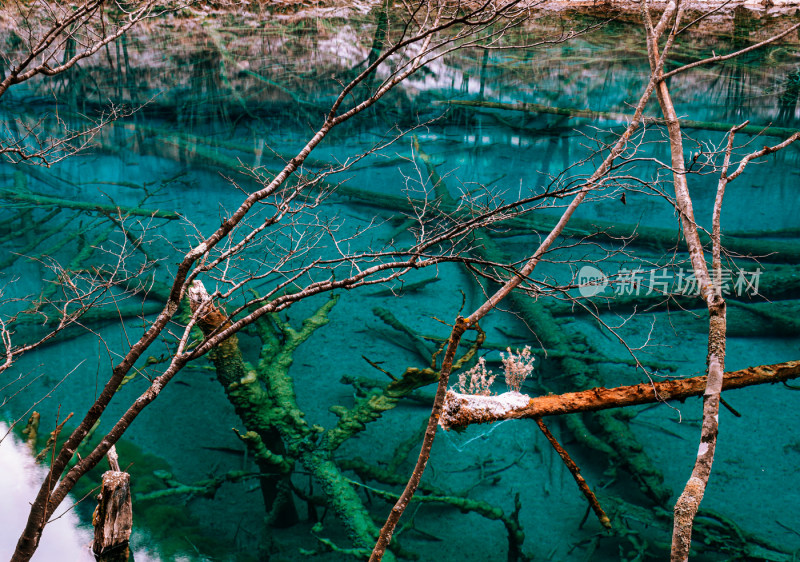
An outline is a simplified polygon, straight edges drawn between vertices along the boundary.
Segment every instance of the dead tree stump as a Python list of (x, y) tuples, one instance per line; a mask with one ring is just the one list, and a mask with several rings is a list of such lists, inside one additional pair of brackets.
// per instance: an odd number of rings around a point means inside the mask
[(98, 505), (93, 516), (94, 534), (94, 539), (92, 547), (96, 560), (100, 562), (129, 562), (130, 558), (129, 542), (132, 528), (132, 506), (130, 488), (130, 475), (120, 470), (113, 447), (108, 456), (112, 469), (104, 473), (102, 479), (102, 489), (98, 497)]

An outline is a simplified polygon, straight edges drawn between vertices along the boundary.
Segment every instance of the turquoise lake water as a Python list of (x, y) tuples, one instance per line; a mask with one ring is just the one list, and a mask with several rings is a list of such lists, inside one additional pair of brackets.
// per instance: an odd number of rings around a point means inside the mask
[[(339, 87), (367, 61), (378, 16), (375, 12), (358, 16), (278, 20), (249, 30), (223, 21), (138, 32), (66, 75), (13, 88), (0, 102), (1, 117), (13, 131), (13, 118), (77, 127), (110, 103), (134, 105), (137, 112), (106, 127), (88, 149), (49, 168), (0, 163), (3, 193), (0, 221), (3, 317), (31, 309), (37, 298), (58, 305), (111, 271), (130, 282), (73, 299), (67, 310), (92, 301), (105, 315), (86, 318), (53, 341), (23, 356), (2, 376), (2, 418), (27, 420), (31, 406), (42, 414), (42, 437), (71, 411), (80, 420), (120, 358), (154, 318), (180, 258), (309, 141)], [(345, 163), (347, 169), (324, 177), (325, 198), (298, 211), (287, 225), (272, 228), (236, 260), (202, 278), (209, 291), (260, 274), (248, 287), (264, 294), (307, 264), (346, 253), (409, 247), (425, 228), (443, 228), (429, 174), (435, 168), (451, 198), (474, 211), (581, 182), (603, 158), (603, 150), (620, 132), (648, 76), (642, 33), (634, 24), (617, 21), (571, 41), (525, 50), (466, 49), (430, 64), (372, 108), (332, 131), (301, 169), (303, 179)], [(655, 380), (704, 374), (708, 316), (700, 306), (666, 296), (691, 291), (688, 260), (673, 207), (665, 129), (652, 123), (634, 138), (614, 181), (594, 193), (534, 276), (540, 295), (526, 295), (552, 322), (536, 326), (517, 301), (505, 303), (484, 321), (486, 364), (498, 373), (502, 349), (531, 346), (537, 356), (534, 373), (521, 390), (530, 395), (647, 382), (632, 353)], [(439, 433), (425, 480), (427, 496), (470, 498), (512, 517), (518, 495), (523, 555), (538, 560), (664, 560), (669, 539), (669, 512), (690, 473), (697, 449), (702, 403), (692, 400), (581, 418), (600, 444), (582, 435), (574, 419), (548, 422), (618, 525), (616, 535), (602, 531), (557, 455), (530, 419)], [(205, 358), (190, 364), (137, 419), (118, 449), (134, 480), (136, 541), (163, 559), (286, 560), (347, 558), (326, 548), (319, 538), (352, 547), (334, 511), (322, 505), (323, 490), (299, 461), (291, 479), (300, 522), (290, 526), (268, 526), (255, 463), (232, 428), (245, 431)], [(381, 308), (417, 334), (444, 339), (455, 316), (474, 310), (494, 286), (475, 271), (493, 274), (492, 265), (445, 264), (408, 273), (404, 282), (344, 291), (325, 325), (295, 351), (290, 373), (299, 405), (309, 423), (329, 428), (338, 422), (330, 406), (350, 407), (369, 390), (369, 383), (344, 384), (345, 375), (384, 384), (391, 380), (367, 361), (398, 377), (408, 367), (425, 368), (437, 343), (390, 327)], [(724, 394), (741, 418), (723, 408), (716, 461), (698, 524), (698, 560), (746, 559), (790, 560), (800, 548), (799, 440), (795, 426), (798, 394), (784, 385), (766, 385)], [(721, 228), (739, 254), (759, 254), (759, 260), (732, 255), (724, 262), (730, 296), (726, 371), (798, 359), (798, 264), (800, 253), (799, 151), (793, 146), (752, 165), (726, 191)], [(772, 128), (761, 136), (737, 135), (739, 155), (779, 142), (799, 126), (800, 50), (796, 37), (727, 63), (679, 75), (669, 83), (679, 116), (696, 123), (685, 129), (686, 160), (694, 162), (689, 182), (698, 224), (710, 230), (720, 157), (727, 127), (744, 122)], [(435, 386), (427, 385), (346, 443), (333, 456), (378, 526), (390, 510), (380, 490), (396, 493), (411, 471)], [(478, 508), (464, 514), (452, 502), (413, 504), (406, 513), (399, 546), (425, 560), (481, 560), (506, 560), (507, 528)], [(717, 35), (686, 35), (674, 52), (681, 63), (752, 44), (772, 22), (739, 10)], [(564, 200), (548, 200), (523, 223), (498, 224), (490, 234), (505, 260), (525, 260), (563, 210)], [(177, 323), (146, 355), (101, 420), (98, 437), (162, 370), (182, 328)], [(222, 476), (235, 469), (251, 474), (245, 481), (223, 483), (214, 494), (136, 500), (136, 496)], [(592, 270), (610, 282), (592, 315), (568, 302), (582, 293), (574, 284)], [(41, 312), (14, 323), (14, 344), (30, 343), (49, 331)], [(325, 296), (303, 301), (280, 314), (297, 328), (325, 302)], [(261, 343), (252, 329), (239, 335), (244, 359), (256, 365)], [(648, 480), (645, 465), (658, 470), (671, 497), (656, 501)], [(535, 39), (561, 27), (553, 16), (520, 34)], [(352, 470), (355, 459), (389, 472), (382, 480)], [(135, 215), (81, 208), (76, 202), (145, 210)], [(274, 210), (268, 202), (255, 210), (250, 225), (257, 226)], [(563, 357), (578, 357), (582, 372), (565, 374)], [(531, 103), (530, 111), (474, 105)], [(565, 115), (563, 109), (604, 112), (595, 118)], [(231, 310), (251, 294), (239, 289), (226, 304)], [(87, 499), (76, 510), (89, 522), (94, 505)], [(329, 275), (325, 268), (299, 277), (306, 283)], [(483, 244), (480, 239), (464, 238), (460, 250)], [(4, 554), (17, 539), (0, 534)], [(146, 215), (156, 211), (181, 215), (171, 220)], [(597, 20), (574, 15), (573, 24), (586, 25)], [(351, 165), (348, 159), (388, 144)], [(353, 271), (345, 262), (335, 275)], [(652, 101), (646, 114), (659, 115)]]

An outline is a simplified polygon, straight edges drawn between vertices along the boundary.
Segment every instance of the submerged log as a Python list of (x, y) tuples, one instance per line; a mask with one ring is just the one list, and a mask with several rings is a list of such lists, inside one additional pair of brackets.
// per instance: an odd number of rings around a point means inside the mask
[[(682, 241), (680, 228), (671, 229), (573, 217), (564, 231), (564, 235), (577, 237), (602, 236), (612, 239), (624, 238), (632, 244), (664, 250), (678, 246)], [(201, 142), (198, 138), (186, 135), (153, 136), (156, 143), (181, 151), (176, 159), (186, 158), (196, 164), (217, 168), (221, 167), (231, 172), (238, 172), (237, 181), (250, 179), (238, 159), (215, 151), (206, 141)], [(789, 240), (768, 240), (722, 235), (723, 246), (728, 250), (744, 256), (757, 256), (763, 260), (792, 264), (800, 264), (800, 243)], [(411, 213), (416, 208), (428, 207), (431, 202), (343, 185), (320, 182), (319, 187), (330, 191), (338, 197), (344, 197), (356, 203), (389, 210), (395, 213)], [(550, 232), (558, 221), (558, 217), (539, 212), (503, 221), (502, 226), (513, 232), (528, 234), (539, 232)], [(260, 168), (266, 176), (274, 176), (278, 172), (264, 168)], [(704, 244), (710, 244), (710, 238), (702, 231), (700, 235)], [(169, 156), (171, 149), (160, 152), (160, 156)]]
[[(590, 297), (575, 296), (569, 301), (552, 301), (547, 304), (548, 310), (555, 316), (568, 316), (572, 317), (592, 313), (612, 312), (622, 314), (628, 314), (635, 311), (654, 312), (677, 310), (705, 309), (707, 306), (700, 296), (675, 292), (664, 293), (647, 286), (649, 272), (645, 271), (637, 294), (612, 294), (608, 289), (603, 293)], [(769, 303), (800, 299), (800, 273), (793, 267), (770, 266), (754, 268), (749, 271), (743, 266), (741, 270), (751, 276), (758, 275), (757, 282), (753, 279), (745, 280), (738, 287), (731, 282), (723, 287), (728, 290), (723, 293), (727, 302), (733, 306), (748, 304), (760, 308)], [(746, 285), (748, 281), (752, 282), (750, 286)], [(666, 269), (661, 270), (669, 273)]]
[[(797, 305), (791, 306), (780, 306), (776, 303), (747, 304), (729, 300), (727, 311), (727, 333), (729, 337), (761, 338), (770, 337), (790, 337), (800, 335), (800, 322), (798, 315), (800, 309)], [(703, 318), (705, 329), (701, 329), (700, 322), (696, 320), (690, 324), (698, 331), (708, 331), (707, 319)]]
[[(252, 167), (262, 167), (262, 160), (277, 161), (284, 165), (297, 155), (267, 147), (262, 140), (253, 145), (248, 145), (241, 142), (228, 141), (213, 137), (200, 136), (184, 132), (177, 132), (173, 130), (137, 124), (136, 130), (146, 133), (149, 139), (181, 147), (195, 147), (202, 146), (208, 149), (223, 149), (249, 157), (241, 159), (243, 164), (248, 165), (249, 158), (253, 159)], [(361, 162), (351, 167), (349, 171), (365, 168), (385, 167), (401, 165), (409, 162), (408, 158), (397, 156), (388, 156), (378, 153), (372, 153), (367, 161)], [(307, 157), (302, 164), (306, 168), (317, 168), (323, 170), (331, 169), (341, 166), (340, 162)]]
[[(23, 312), (7, 325), (12, 334), (13, 342), (18, 345), (29, 344), (47, 338), (48, 344), (70, 340), (93, 332), (85, 326), (90, 323), (93, 329), (115, 322), (123, 323), (127, 320), (157, 314), (164, 308), (160, 303), (145, 303), (136, 305), (122, 306), (118, 308), (91, 308), (82, 314), (66, 318), (56, 311), (49, 311)], [(54, 336), (47, 337), (57, 331)]]
[[(462, 106), (511, 111), (517, 111), (525, 113), (545, 113), (564, 116), (596, 120), (600, 119), (621, 122), (631, 122), (633, 115), (615, 112), (595, 111), (586, 109), (563, 107), (555, 107), (542, 104), (526, 102), (506, 103), (475, 100), (446, 100), (439, 103), (455, 106)], [(783, 127), (748, 125), (738, 130), (740, 133), (750, 135), (762, 135), (780, 137), (788, 137), (795, 133), (796, 129)], [(683, 128), (688, 128), (727, 132), (739, 124), (681, 119), (680, 123)], [(666, 119), (658, 117), (642, 117), (643, 124), (649, 124), (666, 125)]]
[(46, 207), (52, 206), (62, 208), (68, 208), (94, 212), (118, 214), (132, 216), (139, 216), (175, 220), (180, 219), (180, 215), (174, 212), (128, 207), (115, 205), (81, 201), (75, 201), (31, 193), (24, 193), (10, 189), (0, 190), (0, 198), (6, 199), (17, 202), (30, 203), (37, 206)]
[[(597, 219), (585, 219), (572, 217), (568, 225), (564, 230), (565, 235), (583, 237), (601, 235), (610, 239), (624, 239), (632, 244), (653, 248), (657, 250), (668, 250), (682, 245), (682, 233), (676, 222), (675, 229), (644, 226), (637, 224), (604, 221)], [(745, 257), (752, 256), (764, 261), (791, 264), (800, 264), (800, 242), (789, 240), (776, 240), (740, 237), (722, 234), (721, 239), (722, 245), (726, 250)], [(524, 235), (533, 232), (550, 232), (560, 218), (544, 213), (532, 213), (522, 217), (514, 218), (502, 224), (511, 228), (510, 232)], [(699, 235), (703, 245), (710, 246), (710, 238), (705, 231), (700, 231)], [(765, 239), (770, 233), (764, 233)]]

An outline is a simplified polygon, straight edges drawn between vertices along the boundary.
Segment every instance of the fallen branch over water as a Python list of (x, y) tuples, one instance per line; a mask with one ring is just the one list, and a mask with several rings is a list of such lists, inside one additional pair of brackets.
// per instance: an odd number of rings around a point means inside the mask
[[(513, 392), (495, 396), (483, 396), (465, 395), (448, 390), (439, 424), (446, 429), (461, 429), (476, 423), (490, 423), (499, 420), (542, 417), (600, 410), (674, 400), (683, 400), (689, 397), (702, 395), (706, 385), (706, 376), (619, 387), (610, 389), (601, 387), (579, 392), (542, 396), (533, 398)], [(800, 360), (777, 364), (760, 366), (724, 373), (723, 390), (731, 390), (760, 384), (781, 382), (800, 377)]]

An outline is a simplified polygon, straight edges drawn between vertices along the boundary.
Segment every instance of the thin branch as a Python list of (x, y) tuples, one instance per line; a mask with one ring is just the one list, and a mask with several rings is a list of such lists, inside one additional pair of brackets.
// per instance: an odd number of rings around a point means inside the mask
[(586, 481), (580, 473), (580, 469), (570, 456), (568, 452), (563, 448), (544, 423), (540, 417), (535, 417), (534, 420), (546, 438), (559, 455), (564, 463), (572, 475), (581, 491), (586, 498), (602, 526), (608, 529), (612, 528), (611, 522), (609, 518), (602, 508), (597, 498)]
[(668, 72), (663, 75), (663, 79), (667, 79), (675, 75), (697, 67), (713, 63), (727, 61), (775, 42), (788, 35), (792, 32), (800, 28), (800, 22), (791, 26), (784, 31), (763, 41), (758, 43), (726, 55), (715, 55), (706, 59), (685, 65)]

